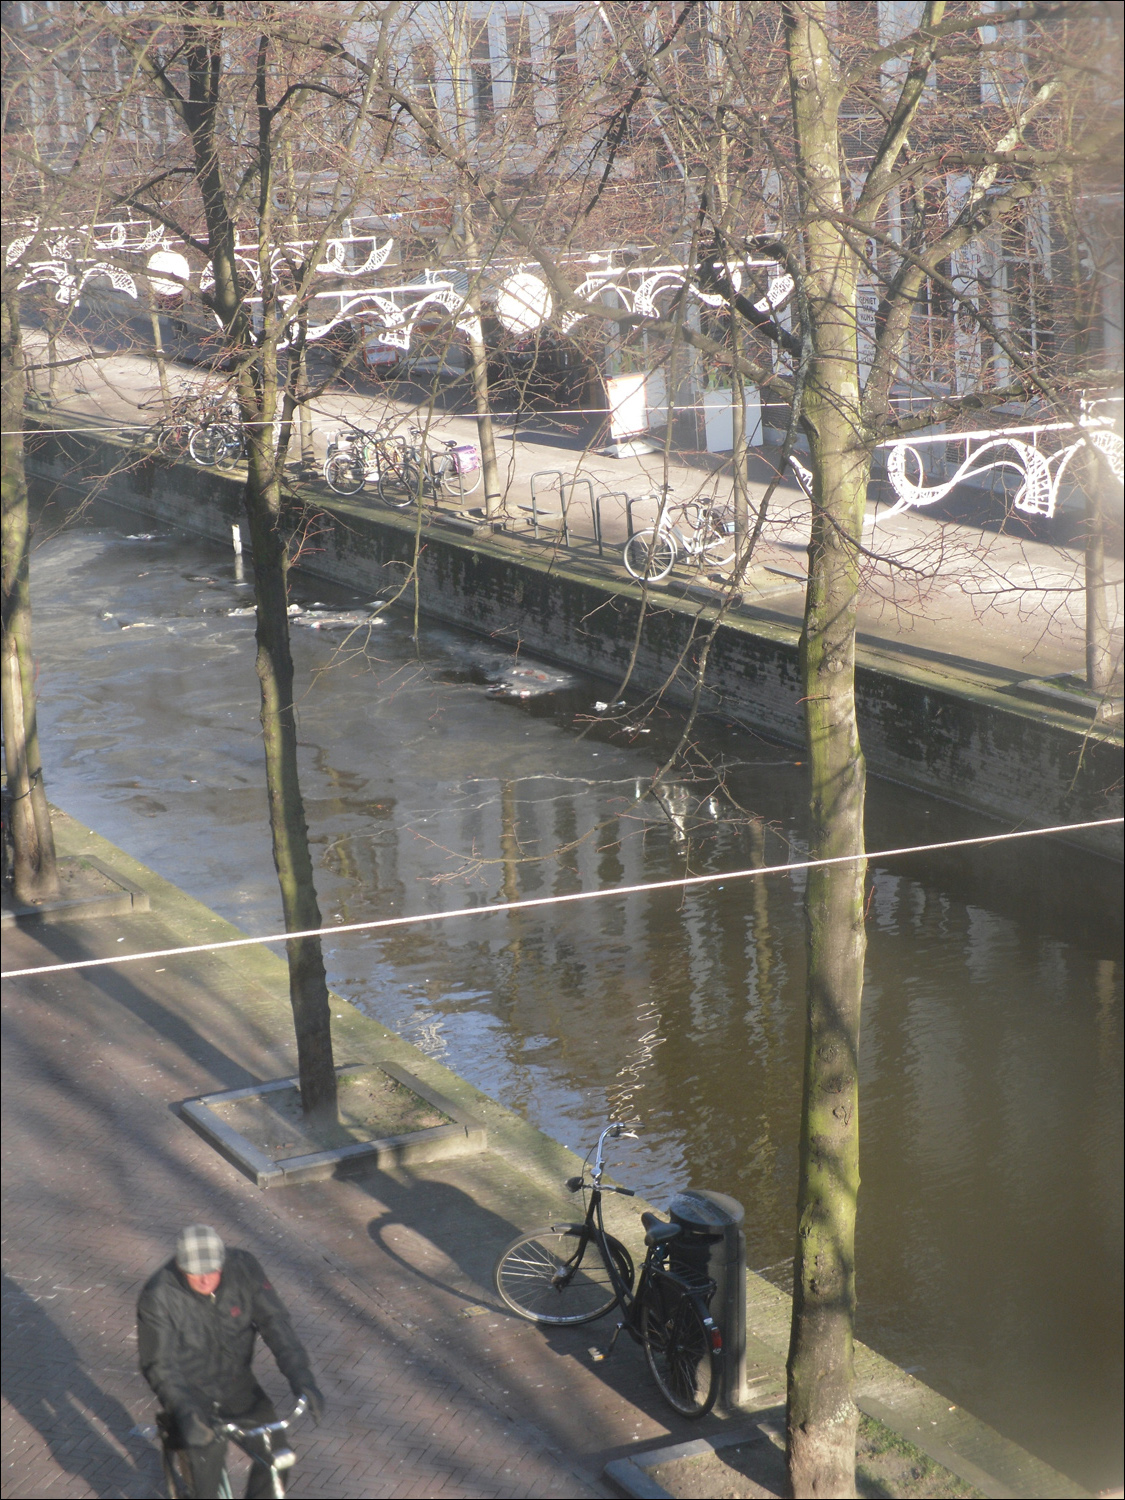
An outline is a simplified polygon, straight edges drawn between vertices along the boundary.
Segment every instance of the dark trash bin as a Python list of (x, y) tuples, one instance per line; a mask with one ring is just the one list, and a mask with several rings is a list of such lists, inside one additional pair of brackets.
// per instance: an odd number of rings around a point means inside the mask
[(723, 1404), (736, 1407), (744, 1398), (746, 1377), (746, 1261), (743, 1206), (727, 1194), (701, 1189), (688, 1189), (674, 1196), (669, 1206), (669, 1218), (683, 1227), (683, 1233), (670, 1244), (671, 1267), (687, 1277), (713, 1280), (717, 1289), (709, 1310), (720, 1326), (723, 1339)]

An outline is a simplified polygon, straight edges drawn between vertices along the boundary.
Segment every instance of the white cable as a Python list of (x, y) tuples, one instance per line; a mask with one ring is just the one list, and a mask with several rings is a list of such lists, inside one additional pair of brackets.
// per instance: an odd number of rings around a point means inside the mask
[(1121, 816), (1094, 821), (1015, 831), (1001, 834), (804, 861), (673, 879), (651, 883), (620, 886), (519, 901), (510, 901), (430, 913), (252, 937), (8, 971), (0, 972), (0, 980), (162, 958), (351, 932), (379, 930), (464, 917), (476, 917), (604, 898), (673, 889), (683, 889), (739, 879), (865, 861), (871, 862), (902, 855), (981, 845), (1116, 825), (1125, 822)]

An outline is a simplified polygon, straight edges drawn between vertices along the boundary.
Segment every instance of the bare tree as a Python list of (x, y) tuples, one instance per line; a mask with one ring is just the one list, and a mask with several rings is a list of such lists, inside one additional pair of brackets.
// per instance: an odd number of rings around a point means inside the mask
[[(244, 507), (253, 548), (257, 625), (257, 669), (272, 843), (287, 930), (308, 932), (321, 926), (298, 774), (294, 671), (288, 636), (287, 597), (291, 533), (300, 521), (287, 497), (283, 468), (302, 398), (302, 319), (331, 239), (361, 202), (361, 168), (380, 148), (374, 71), (362, 79), (332, 43), (351, 19), (335, 6), (189, 4), (174, 10), (148, 4), (122, 10), (84, 5), (69, 9), (75, 31), (81, 25), (87, 65), (66, 79), (100, 121), (111, 105), (121, 113), (120, 149), (104, 184), (109, 201), (162, 225), (207, 272), (205, 299), (216, 324), (214, 356), (229, 370), (248, 455)], [(291, 940), (288, 955), (303, 1108), (313, 1114), (334, 1112), (336, 1091), (326, 981), (319, 937)], [(307, 244), (286, 248), (294, 188), (301, 190), (312, 224)], [(378, 23), (368, 55), (379, 57)]]

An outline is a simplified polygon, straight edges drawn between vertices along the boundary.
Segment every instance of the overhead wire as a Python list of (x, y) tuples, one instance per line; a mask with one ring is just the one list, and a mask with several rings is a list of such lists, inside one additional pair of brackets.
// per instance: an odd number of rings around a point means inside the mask
[(380, 931), (456, 919), (482, 917), (578, 903), (586, 901), (672, 890), (686, 890), (731, 881), (864, 862), (871, 863), (899, 856), (997, 844), (1036, 837), (1044, 837), (1124, 824), (1125, 817), (1117, 817), (925, 844), (706, 874), (522, 900), (481, 904), (447, 910), (302, 930), (102, 957), (0, 972), (0, 980), (135, 963), (153, 959), (223, 951), (243, 947), (367, 931)]

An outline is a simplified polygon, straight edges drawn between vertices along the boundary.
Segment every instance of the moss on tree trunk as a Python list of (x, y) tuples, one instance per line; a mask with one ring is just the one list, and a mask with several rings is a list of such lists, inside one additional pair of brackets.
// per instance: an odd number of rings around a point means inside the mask
[(17, 902), (32, 904), (58, 896), (58, 879), (54, 845), (38, 741), (31, 636), (31, 609), (29, 583), (29, 547), (30, 531), (25, 464), (24, 415), (25, 382), (19, 312), (14, 289), (4, 288), (0, 337), (2, 364), (2, 606), (2, 644), (0, 648), (0, 682), (12, 852), (12, 894)]

